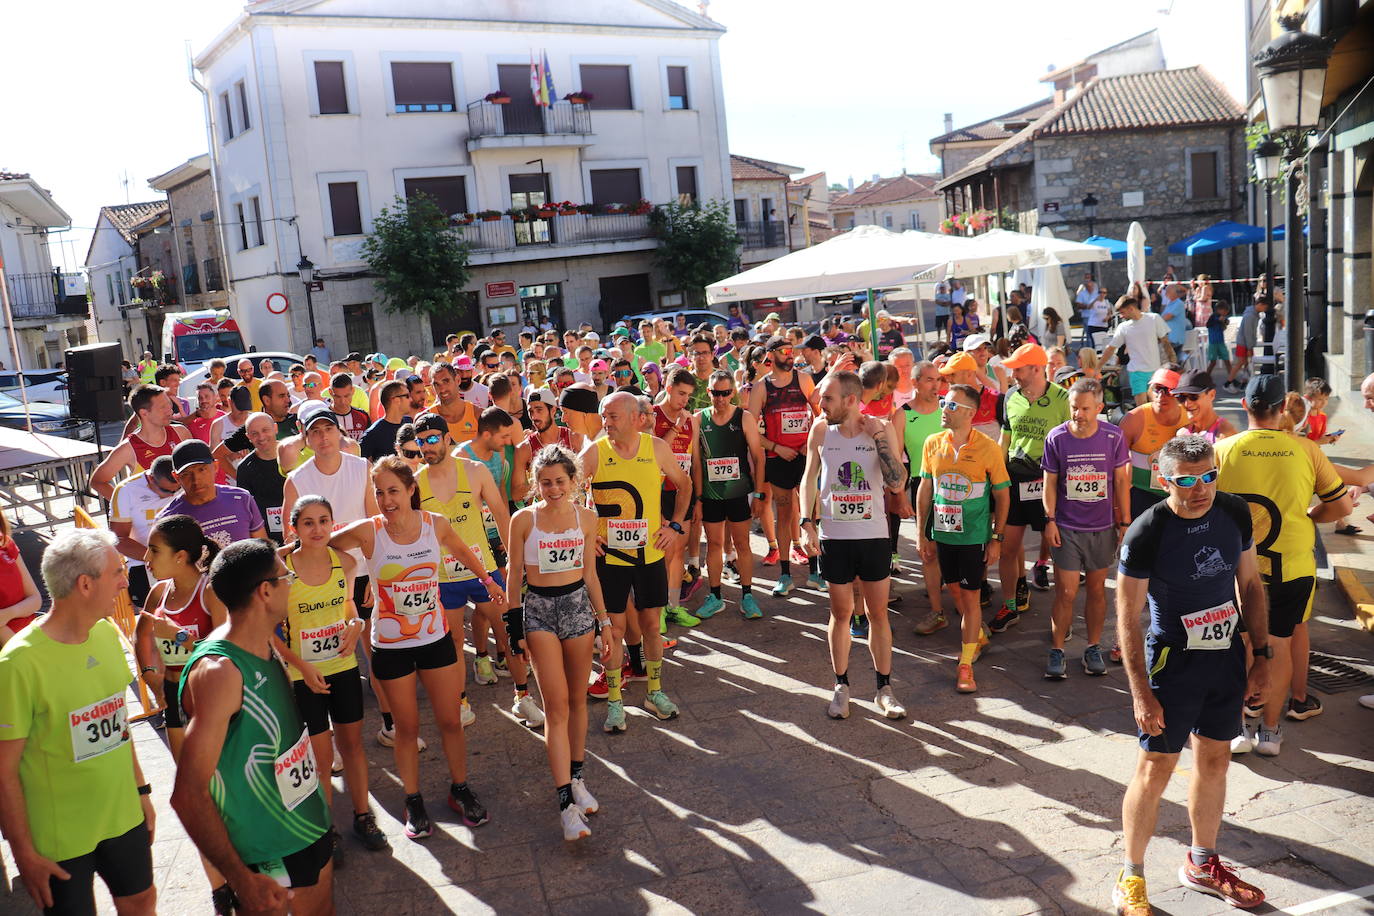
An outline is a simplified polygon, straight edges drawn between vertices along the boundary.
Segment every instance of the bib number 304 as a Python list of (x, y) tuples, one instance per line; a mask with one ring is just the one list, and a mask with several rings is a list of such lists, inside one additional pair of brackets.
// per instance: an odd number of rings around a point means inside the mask
[(129, 739), (126, 701), (122, 691), (86, 707), (70, 711), (69, 716), (69, 725), (73, 751), (73, 761), (77, 763), (100, 756), (117, 748)]

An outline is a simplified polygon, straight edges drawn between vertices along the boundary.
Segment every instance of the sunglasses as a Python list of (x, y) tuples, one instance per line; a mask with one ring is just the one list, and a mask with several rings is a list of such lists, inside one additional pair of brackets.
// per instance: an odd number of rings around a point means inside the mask
[(1158, 394), (1168, 396), (1172, 396), (1172, 390), (1165, 386), (1159, 385), (1153, 385), (1150, 390), (1152, 394)]
[(441, 433), (434, 433), (429, 435), (417, 437), (417, 441), (423, 444), (434, 445), (441, 443), (445, 435)]
[(793, 356), (793, 348), (789, 346), (778, 348), (772, 352), (776, 355), (789, 356)]
[(1178, 393), (1174, 395), (1180, 402), (1188, 403), (1200, 401), (1201, 397), (1201, 393)]
[(944, 398), (939, 401), (940, 408), (944, 411), (951, 411), (960, 408), (974, 409), (972, 406), (961, 403), (952, 398)]
[(719, 398), (727, 398), (733, 395), (733, 389), (715, 390), (714, 389), (710, 392), (712, 397)]
[(418, 459), (422, 457), (422, 453), (418, 450), (402, 449), (400, 453), (404, 458), (411, 459)]
[(618, 378), (627, 378), (632, 376), (634, 374), (630, 371), (624, 370), (619, 370), (613, 374)]
[(283, 574), (276, 576), (265, 578), (260, 580), (259, 584), (268, 583), (274, 583), (283, 579), (287, 581), (288, 585), (297, 581), (298, 577), (292, 570), (288, 569)]
[(1171, 483), (1178, 487), (1188, 489), (1194, 487), (1199, 483), (1210, 484), (1217, 480), (1220, 471), (1214, 468), (1200, 475), (1187, 475), (1165, 476), (1161, 475), (1161, 479)]

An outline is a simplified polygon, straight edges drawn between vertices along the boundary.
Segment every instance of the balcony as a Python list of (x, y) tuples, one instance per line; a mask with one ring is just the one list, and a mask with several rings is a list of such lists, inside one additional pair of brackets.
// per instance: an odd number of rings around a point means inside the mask
[(785, 235), (783, 222), (778, 221), (741, 221), (736, 223), (736, 230), (743, 240), (743, 248), (747, 250), (780, 247), (785, 245)]
[(221, 291), (225, 289), (220, 259), (216, 257), (204, 259), (203, 264), (204, 292), (208, 293)]
[(648, 215), (627, 213), (605, 214), (579, 214), (573, 215), (555, 215), (547, 219), (516, 221), (507, 215), (492, 221), (478, 220), (458, 227), (461, 236), (470, 246), (473, 253), (528, 251), (536, 258), (540, 250), (561, 249), (599, 243), (636, 242), (653, 238)]
[(468, 136), (466, 142), (469, 152), (491, 149), (569, 147), (585, 147), (596, 143), (592, 130), (590, 110), (585, 105), (559, 101), (547, 108), (513, 102), (506, 104), (478, 101), (468, 105)]
[(11, 312), (15, 320), (47, 318), (57, 315), (58, 296), (54, 283), (54, 273), (31, 273), (29, 274), (8, 274), (6, 278)]

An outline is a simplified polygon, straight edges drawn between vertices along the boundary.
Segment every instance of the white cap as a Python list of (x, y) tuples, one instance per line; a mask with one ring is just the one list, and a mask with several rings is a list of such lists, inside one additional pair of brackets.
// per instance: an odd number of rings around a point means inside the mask
[(595, 341), (600, 342), (600, 337), (596, 332), (588, 331), (583, 335), (583, 339), (587, 340), (591, 340)]
[(990, 344), (991, 342), (989, 335), (981, 333), (969, 335), (963, 342), (962, 349), (966, 352), (973, 351), (986, 344)]

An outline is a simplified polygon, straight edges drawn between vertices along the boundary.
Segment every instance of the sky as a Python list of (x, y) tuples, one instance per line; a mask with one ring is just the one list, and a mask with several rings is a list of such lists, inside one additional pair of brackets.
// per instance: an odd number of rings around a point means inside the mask
[[(707, 13), (728, 29), (720, 44), (730, 151), (828, 173), (830, 182), (861, 182), (874, 174), (931, 171), (939, 164), (929, 153), (928, 139), (943, 132), (943, 113), (952, 112), (956, 127), (997, 115), (1048, 95), (1038, 76), (1152, 28), (1159, 28), (1168, 66), (1204, 65), (1244, 102), (1244, 0), (962, 0), (953, 4), (924, 0), (850, 0), (842, 5), (816, 0), (712, 0)], [(187, 80), (186, 46), (197, 52), (237, 17), (242, 0), (52, 1), (14, 4), (6, 12), (6, 46), (0, 64), (5, 129), (0, 134), (0, 171), (29, 172), (72, 217), (73, 230), (53, 236), (53, 261), (70, 270), (82, 266), (100, 206), (159, 198), (146, 181), (207, 150), (202, 98)]]

